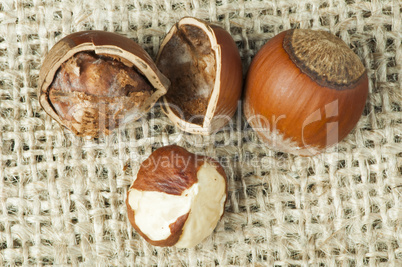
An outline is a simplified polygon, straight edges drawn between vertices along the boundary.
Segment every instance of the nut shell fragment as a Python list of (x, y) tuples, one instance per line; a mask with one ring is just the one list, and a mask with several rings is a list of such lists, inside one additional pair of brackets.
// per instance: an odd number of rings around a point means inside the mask
[[(207, 135), (216, 132), (227, 124), (235, 113), (242, 90), (242, 66), (238, 49), (230, 34), (224, 29), (201, 20), (189, 17), (185, 17), (173, 26), (161, 44), (157, 59), (157, 65), (163, 74), (170, 79), (172, 84), (167, 95), (163, 98), (164, 106), (163, 110), (173, 123), (181, 129), (189, 133)], [(197, 80), (205, 80), (205, 82), (197, 82)], [(182, 82), (187, 78), (189, 82)]]
[[(109, 134), (112, 129), (118, 126), (137, 119), (144, 115), (155, 103), (159, 98), (167, 92), (170, 82), (156, 67), (149, 55), (137, 44), (133, 41), (120, 35), (108, 32), (98, 31), (85, 31), (71, 34), (60, 40), (49, 52), (44, 61), (39, 74), (39, 102), (46, 112), (59, 123), (78, 135), (95, 137), (102, 133)], [(62, 89), (51, 92), (55, 81), (59, 75), (66, 85), (76, 83), (80, 75), (85, 75), (86, 80), (82, 83), (83, 89)], [(108, 69), (110, 64), (122, 70), (109, 78), (122, 87), (132, 87), (139, 86), (132, 92), (120, 91), (116, 89), (118, 93), (107, 87), (110, 81), (104, 80), (113, 69)], [(83, 54), (94, 59), (94, 65), (88, 66), (86, 58), (81, 60), (81, 65), (73, 62)], [(138, 77), (127, 74), (130, 68), (138, 72)], [(145, 85), (149, 84), (151, 90), (142, 89)], [(84, 73), (80, 71), (89, 68), (93, 68)], [(64, 70), (64, 77), (60, 74)], [(92, 67), (98, 63), (100, 66)]]

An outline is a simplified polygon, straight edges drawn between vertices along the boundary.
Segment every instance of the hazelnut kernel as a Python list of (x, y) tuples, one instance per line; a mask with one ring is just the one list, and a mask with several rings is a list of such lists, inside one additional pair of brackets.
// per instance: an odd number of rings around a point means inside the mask
[(194, 247), (212, 233), (223, 213), (227, 194), (227, 187), (226, 176), (220, 164), (212, 159), (204, 156), (199, 156), (189, 152), (183, 148), (174, 145), (160, 148), (153, 152), (150, 157), (142, 163), (136, 179), (131, 186), (127, 196), (126, 202), (129, 220), (138, 233), (151, 244), (157, 246), (173, 246), (184, 248)]

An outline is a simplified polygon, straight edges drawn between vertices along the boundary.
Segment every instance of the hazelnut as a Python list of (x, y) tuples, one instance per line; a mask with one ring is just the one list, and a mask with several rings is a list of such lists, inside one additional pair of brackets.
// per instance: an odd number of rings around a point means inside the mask
[(175, 144), (157, 149), (141, 165), (136, 179), (131, 186), (127, 194), (126, 202), (129, 220), (137, 232), (149, 243), (156, 246), (173, 246), (187, 248), (195, 246), (212, 233), (224, 211), (224, 207), (227, 196), (227, 185), (226, 176), (222, 167), (218, 162), (208, 157), (196, 155)]
[(161, 44), (156, 63), (159, 69), (171, 82), (171, 86), (164, 98), (164, 111), (174, 124), (183, 130), (190, 133), (208, 135), (220, 129), (230, 121), (237, 108), (237, 102), (241, 95), (243, 78), (241, 61), (238, 49), (230, 34), (222, 28), (191, 17), (185, 17), (173, 26)]
[(257, 132), (261, 139), (274, 148), (287, 152), (305, 156), (314, 155), (319, 153), (341, 141), (355, 126), (363, 111), (368, 93), (368, 79), (366, 71), (358, 56), (339, 38), (327, 32), (308, 30), (296, 29), (286, 31), (279, 34), (266, 43), (254, 58), (248, 71), (245, 92), (244, 113), (249, 123)]
[(102, 133), (109, 134), (111, 130), (123, 124), (137, 119), (150, 109), (159, 98), (166, 93), (170, 82), (158, 70), (149, 55), (134, 41), (114, 33), (98, 31), (85, 31), (71, 34), (60, 40), (49, 52), (44, 61), (40, 71), (39, 80), (39, 101), (46, 112), (58, 122), (78, 135), (95, 137)]

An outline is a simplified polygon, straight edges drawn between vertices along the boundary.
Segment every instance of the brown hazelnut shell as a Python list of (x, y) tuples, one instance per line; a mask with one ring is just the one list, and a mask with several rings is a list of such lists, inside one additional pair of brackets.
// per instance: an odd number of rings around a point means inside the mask
[[(351, 56), (355, 65), (351, 67), (345, 62), (346, 67), (341, 71), (347, 71), (354, 77), (353, 81), (344, 82), (342, 85), (332, 84), (328, 82), (304, 68), (303, 64), (311, 64), (307, 62), (294, 62), (284, 47), (284, 39), (291, 31), (286, 31), (277, 35), (264, 45), (254, 58), (248, 71), (245, 90), (244, 113), (249, 123), (257, 132), (260, 138), (270, 146), (279, 150), (304, 156), (309, 156), (317, 154), (334, 145), (346, 137), (355, 126), (362, 114), (368, 94), (368, 76), (356, 54)], [(337, 73), (323, 73), (324, 78), (328, 76), (342, 76)], [(336, 70), (345, 66), (332, 66)], [(355, 73), (355, 67), (360, 73)], [(352, 79), (346, 76), (345, 80)], [(347, 44), (339, 44), (343, 47)], [(347, 47), (351, 51), (345, 53), (354, 53)]]
[(230, 34), (222, 28), (192, 17), (184, 17), (179, 22), (174, 25), (164, 39), (160, 47), (156, 62), (158, 66), (161, 58), (161, 54), (165, 46), (182, 25), (191, 25), (200, 28), (208, 36), (212, 49), (215, 54), (216, 64), (216, 74), (214, 86), (209, 98), (207, 108), (202, 125), (192, 123), (177, 115), (169, 106), (169, 102), (167, 98), (163, 96), (163, 111), (175, 125), (184, 131), (194, 134), (208, 135), (217, 131), (226, 125), (233, 116), (237, 109), (238, 101), (241, 97), (243, 80), (242, 71), (242, 65), (241, 60), (237, 46)]
[(49, 89), (60, 66), (75, 54), (84, 51), (90, 51), (100, 55), (107, 55), (116, 58), (129, 67), (134, 66), (149, 82), (155, 90), (140, 108), (139, 116), (132, 120), (136, 120), (148, 111), (162, 95), (166, 93), (170, 83), (168, 79), (157, 69), (155, 64), (145, 50), (140, 47), (137, 43), (123, 36), (114, 33), (101, 31), (83, 31), (68, 35), (55, 44), (49, 52), (44, 61), (39, 74), (39, 90), (38, 94), (40, 104), (47, 113), (60, 124), (74, 131), (74, 134), (81, 135), (72, 129), (70, 121), (62, 120), (54, 109), (49, 100)]
[[(136, 179), (130, 187), (130, 189), (134, 188), (138, 190), (163, 192), (168, 194), (179, 195), (185, 190), (190, 188), (193, 184), (198, 182), (197, 173), (200, 167), (206, 162), (214, 165), (219, 173), (225, 179), (227, 196), (227, 179), (223, 167), (215, 160), (209, 157), (194, 154), (179, 146), (175, 145), (169, 145), (155, 150), (141, 165)], [(130, 223), (134, 228), (146, 241), (152, 245), (162, 247), (175, 245), (180, 238), (185, 223), (189, 214), (188, 213), (178, 218), (175, 223), (170, 224), (171, 234), (167, 239), (156, 241), (149, 239), (139, 228), (135, 222), (135, 214), (129, 204), (129, 190), (126, 199), (127, 213)], [(159, 159), (175, 159), (167, 164), (161, 164), (158, 166), (154, 165), (160, 163)]]

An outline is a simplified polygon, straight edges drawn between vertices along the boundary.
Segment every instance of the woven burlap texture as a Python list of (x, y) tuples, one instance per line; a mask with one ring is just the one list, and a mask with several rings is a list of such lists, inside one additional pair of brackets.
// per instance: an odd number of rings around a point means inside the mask
[[(402, 20), (401, 1), (317, 0), (229, 1), (136, 1), (114, 0), (92, 1), (72, 0), (47, 1), (31, 0), (1, 0), (0, 8), (0, 266), (22, 265), (143, 266), (212, 266), (216, 265), (263, 266), (402, 266)], [(274, 35), (289, 28), (310, 28), (330, 31), (343, 39), (361, 59), (367, 69), (370, 81), (369, 96), (364, 113), (355, 130), (336, 147), (325, 153), (314, 157), (299, 157), (274, 151), (264, 147), (242, 117), (240, 107), (231, 126), (209, 138), (186, 134), (177, 129), (157, 107), (142, 119), (115, 131), (109, 136), (93, 140), (75, 137), (68, 130), (64, 130), (41, 109), (37, 96), (37, 85), (40, 66), (49, 49), (61, 38), (73, 32), (95, 29), (116, 32), (137, 41), (154, 59), (166, 31), (183, 16), (192, 16), (210, 21), (227, 29), (238, 45), (245, 73), (254, 55)], [(228, 177), (229, 191), (225, 214), (212, 235), (194, 249), (159, 248), (148, 245), (131, 227), (126, 215), (125, 197), (142, 161), (157, 148), (169, 144), (178, 144), (192, 151), (221, 160)]]

